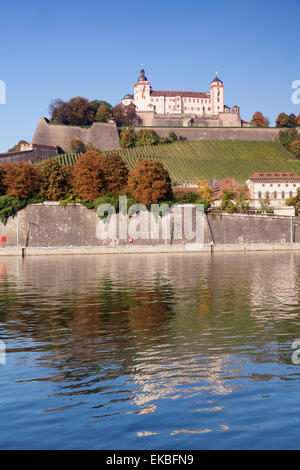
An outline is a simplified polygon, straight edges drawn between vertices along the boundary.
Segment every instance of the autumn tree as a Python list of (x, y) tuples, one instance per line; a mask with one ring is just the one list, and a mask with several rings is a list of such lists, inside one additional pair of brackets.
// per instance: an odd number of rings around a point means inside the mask
[(40, 194), (46, 198), (46, 200), (51, 200), (55, 201), (60, 199), (70, 191), (70, 168), (64, 165), (60, 164), (57, 159), (51, 158), (52, 159), (45, 160), (38, 165), (38, 171), (40, 179)]
[(3, 164), (4, 175), (3, 176), (3, 184), (6, 189), (6, 194), (10, 196), (14, 196), (20, 199), (24, 199), (34, 194), (38, 191), (39, 187), (39, 177), (38, 172), (36, 168), (33, 164), (26, 162), (15, 162), (11, 163), (7, 163)]
[(111, 154), (106, 154), (101, 156), (101, 165), (103, 173), (104, 181), (104, 191), (107, 193), (112, 193), (119, 194), (126, 191), (127, 184), (128, 180), (128, 169), (125, 163), (119, 155), (118, 153), (113, 153)]
[(200, 199), (206, 200), (210, 202), (210, 203), (214, 201), (214, 191), (209, 185), (207, 181), (208, 180), (203, 180), (197, 183), (197, 192), (199, 196)]
[(293, 114), (287, 115), (289, 114), (284, 113), (280, 113), (277, 118), (276, 121), (276, 127), (281, 128), (287, 127), (288, 128), (296, 127), (296, 116)]
[(133, 126), (131, 125), (137, 124), (141, 121), (136, 114), (135, 108), (134, 104), (126, 106), (122, 104), (117, 104), (111, 111), (112, 119), (115, 121), (118, 127), (129, 126)]
[(134, 129), (129, 127), (130, 128), (122, 128), (120, 135), (120, 144), (122, 148), (130, 148), (135, 146), (136, 140), (136, 135), (134, 131)]
[(291, 152), (297, 155), (300, 154), (300, 137), (294, 139), (291, 143), (289, 147)]
[(83, 153), (87, 150), (85, 145), (80, 138), (76, 137), (70, 141), (70, 146), (72, 151), (76, 153)]
[(104, 181), (103, 166), (101, 160), (102, 157), (100, 153), (95, 151), (88, 151), (78, 159), (73, 169), (72, 178), (72, 187), (76, 195), (80, 198), (86, 201), (92, 201), (101, 195), (104, 188)]
[(171, 180), (168, 173), (161, 164), (160, 162), (150, 159), (139, 159), (136, 164), (134, 170), (129, 173), (128, 184), (128, 190), (132, 195), (135, 198), (141, 203), (147, 205), (172, 198)]
[(298, 127), (300, 127), (300, 113), (296, 118), (295, 120), (297, 128)]
[(94, 105), (90, 103), (88, 99), (81, 97), (75, 97), (66, 102), (59, 99), (52, 101), (49, 109), (51, 113), (51, 122), (57, 124), (62, 124), (78, 126), (85, 125), (91, 125), (95, 119), (96, 109)]
[(250, 122), (250, 126), (255, 127), (263, 128), (264, 127), (268, 127), (269, 125), (269, 120), (259, 111), (258, 111), (254, 113)]

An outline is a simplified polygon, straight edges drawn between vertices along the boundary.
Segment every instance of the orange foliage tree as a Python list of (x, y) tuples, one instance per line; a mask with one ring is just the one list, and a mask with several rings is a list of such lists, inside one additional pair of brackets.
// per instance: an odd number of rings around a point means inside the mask
[(172, 196), (171, 180), (168, 173), (161, 164), (157, 161), (149, 159), (139, 159), (136, 164), (134, 170), (129, 173), (128, 184), (128, 191), (141, 203), (147, 205), (161, 201), (170, 199)]
[(261, 127), (259, 128), (267, 127), (269, 126), (269, 122), (267, 118), (259, 111), (255, 112), (251, 120), (250, 125), (253, 127)]
[(91, 150), (82, 155), (77, 161), (73, 169), (72, 178), (72, 187), (76, 195), (80, 198), (86, 201), (92, 201), (101, 195), (104, 188), (104, 175), (103, 170), (102, 157), (99, 152)]
[(68, 193), (70, 189), (70, 168), (64, 165), (60, 164), (58, 160), (51, 158), (52, 159), (45, 160), (38, 165), (38, 170), (40, 178), (40, 194), (48, 200), (58, 200)]
[(3, 166), (4, 173), (3, 178), (3, 183), (6, 190), (6, 194), (10, 196), (14, 196), (20, 199), (24, 199), (32, 195), (38, 191), (39, 187), (39, 177), (38, 172), (36, 168), (33, 164), (26, 162), (15, 162), (11, 163), (5, 163)]
[(128, 169), (125, 163), (122, 159), (116, 152), (112, 154), (106, 154), (101, 156), (101, 162), (104, 178), (104, 189), (106, 193), (112, 193), (119, 194), (122, 192), (126, 191), (127, 184), (128, 180)]

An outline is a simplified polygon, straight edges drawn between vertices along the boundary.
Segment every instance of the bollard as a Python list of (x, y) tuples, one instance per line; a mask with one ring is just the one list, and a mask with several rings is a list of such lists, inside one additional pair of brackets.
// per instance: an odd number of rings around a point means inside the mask
[(22, 248), (22, 258), (24, 258), (26, 253), (26, 248)]

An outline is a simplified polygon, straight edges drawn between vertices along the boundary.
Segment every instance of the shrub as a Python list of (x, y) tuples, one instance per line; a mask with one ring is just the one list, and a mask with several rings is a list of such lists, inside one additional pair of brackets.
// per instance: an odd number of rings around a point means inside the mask
[(159, 138), (155, 131), (150, 129), (142, 129), (137, 132), (136, 137), (136, 145), (139, 146), (144, 146), (155, 145), (159, 143)]
[(124, 128), (121, 130), (120, 137), (120, 144), (122, 148), (130, 148), (135, 146), (136, 140), (136, 135), (133, 128)]
[(295, 154), (298, 155), (300, 152), (300, 138), (296, 138), (295, 141), (294, 139), (290, 145), (290, 151)]
[(157, 203), (163, 200), (172, 199), (172, 194), (171, 181), (168, 173), (161, 164), (157, 161), (149, 159), (139, 159), (133, 171), (129, 173), (128, 184), (128, 190), (141, 204), (149, 205), (152, 203)]
[(40, 194), (48, 200), (58, 200), (70, 191), (70, 180), (71, 172), (70, 168), (66, 166), (61, 164), (55, 159), (44, 160), (44, 161), (38, 165), (38, 170), (40, 178)]
[(178, 140), (177, 136), (172, 130), (169, 134), (169, 140), (170, 142), (174, 142)]
[(26, 162), (15, 162), (11, 163), (7, 163), (3, 165), (4, 174), (3, 179), (3, 183), (6, 189), (6, 194), (10, 196), (14, 196), (19, 199), (24, 199), (29, 197), (38, 191), (39, 187), (39, 177), (38, 172), (36, 168), (33, 164)]
[(89, 151), (81, 156), (77, 161), (73, 169), (72, 178), (72, 188), (78, 197), (86, 201), (91, 201), (100, 196), (104, 188), (104, 181), (103, 166), (101, 160), (102, 159), (101, 154), (95, 151)]
[(113, 193), (118, 194), (125, 191), (127, 186), (128, 178), (128, 169), (125, 163), (120, 156), (116, 153), (112, 153), (101, 156), (101, 163), (103, 172), (104, 180), (104, 189), (106, 193)]
[(82, 142), (80, 138), (76, 137), (70, 141), (70, 146), (72, 151), (76, 153), (82, 153), (86, 152), (86, 147), (84, 143)]
[(285, 148), (289, 149), (291, 144), (298, 136), (297, 130), (292, 128), (285, 131), (280, 129), (278, 137), (280, 142)]

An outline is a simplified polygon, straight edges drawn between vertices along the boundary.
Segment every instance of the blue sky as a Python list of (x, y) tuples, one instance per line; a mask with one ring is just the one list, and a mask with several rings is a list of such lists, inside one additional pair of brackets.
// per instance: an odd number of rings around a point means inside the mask
[(67, 100), (74, 96), (82, 96), (92, 99), (98, 98), (117, 104), (125, 94), (132, 91), (142, 63), (153, 89), (200, 91), (209, 91), (209, 83), (214, 77), (217, 69), (225, 87), (225, 103), (231, 106), (236, 104), (240, 105), (242, 118), (249, 120), (255, 111), (261, 110), (273, 124), (279, 112), (300, 114), (300, 106), (291, 103), (292, 81), (300, 79), (299, 56), (299, 24), (300, 4), (299, 0), (274, 1), (216, 0), (210, 2), (198, 0), (134, 0), (120, 1), (84, 0), (54, 0), (50, 2), (15, 0), (1, 5), (0, 16), (0, 80), (5, 81), (7, 88), (7, 104), (0, 106), (0, 151), (4, 152), (22, 138), (31, 141), (39, 116), (48, 116), (48, 107), (51, 99), (60, 98)]

